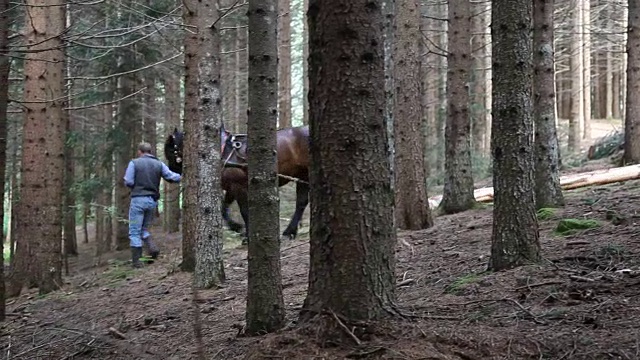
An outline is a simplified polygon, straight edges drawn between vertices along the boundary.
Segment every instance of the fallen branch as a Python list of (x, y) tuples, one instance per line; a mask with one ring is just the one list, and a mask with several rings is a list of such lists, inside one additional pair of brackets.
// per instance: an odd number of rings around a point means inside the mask
[(397, 282), (397, 287), (398, 287), (415, 283), (415, 279), (406, 279), (402, 281), (398, 283)]
[(592, 243), (589, 241), (581, 240), (577, 240), (575, 241), (570, 241), (566, 243), (566, 246), (581, 245), (587, 245)]
[(348, 328), (338, 317), (335, 313), (336, 312), (331, 311), (331, 313), (333, 317), (337, 323), (343, 330), (346, 334), (350, 336), (358, 346), (361, 346), (362, 344), (361, 340), (351, 331)]
[(126, 336), (123, 333), (112, 327), (109, 327), (108, 329), (108, 333), (114, 337), (122, 340), (126, 340)]
[(561, 281), (548, 281), (546, 282), (536, 283), (528, 285), (518, 287), (513, 290), (519, 291), (517, 290), (527, 289), (544, 286), (550, 285), (563, 284), (563, 282)]
[(595, 282), (596, 280), (594, 279), (581, 276), (573, 275), (569, 275), (570, 279), (581, 282)]

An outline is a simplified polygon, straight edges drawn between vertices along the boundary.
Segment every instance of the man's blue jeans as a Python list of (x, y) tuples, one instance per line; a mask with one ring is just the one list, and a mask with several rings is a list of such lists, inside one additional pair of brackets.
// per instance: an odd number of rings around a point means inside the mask
[(148, 230), (153, 218), (157, 204), (157, 202), (150, 196), (137, 196), (131, 198), (129, 213), (129, 229), (130, 247), (142, 247), (142, 240), (147, 238), (151, 235)]

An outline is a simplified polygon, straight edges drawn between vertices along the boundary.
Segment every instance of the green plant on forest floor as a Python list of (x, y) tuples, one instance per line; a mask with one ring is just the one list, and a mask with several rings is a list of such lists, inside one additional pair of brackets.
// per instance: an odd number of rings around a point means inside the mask
[(575, 234), (583, 230), (599, 227), (600, 223), (596, 220), (584, 219), (561, 219), (558, 224), (554, 230), (554, 234), (561, 236), (567, 236)]

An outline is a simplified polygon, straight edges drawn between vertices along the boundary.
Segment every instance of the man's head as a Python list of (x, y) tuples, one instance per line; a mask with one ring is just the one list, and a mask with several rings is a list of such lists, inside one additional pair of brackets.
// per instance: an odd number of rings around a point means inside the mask
[(152, 154), (152, 148), (151, 144), (147, 143), (148, 142), (143, 142), (138, 145), (138, 156), (142, 156), (146, 154)]

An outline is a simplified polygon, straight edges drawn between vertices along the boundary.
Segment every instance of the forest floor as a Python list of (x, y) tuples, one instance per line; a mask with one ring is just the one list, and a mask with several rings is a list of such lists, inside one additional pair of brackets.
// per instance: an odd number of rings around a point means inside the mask
[[(543, 263), (497, 273), (486, 272), (492, 224), (492, 206), (487, 204), (460, 214), (437, 217), (435, 227), (421, 231), (399, 231), (397, 253), (397, 306), (408, 317), (392, 319), (365, 327), (354, 325), (323, 342), (315, 326), (296, 326), (295, 322), (306, 293), (308, 277), (308, 209), (304, 219), (300, 238), (282, 244), (282, 273), (288, 326), (280, 332), (260, 337), (238, 336), (244, 325), (246, 294), (246, 248), (240, 246), (236, 237), (230, 237), (225, 245), (226, 284), (220, 289), (199, 291), (198, 312), (201, 316), (206, 359), (342, 359), (346, 358), (423, 359), (640, 359), (640, 217), (637, 204), (640, 197), (640, 180), (565, 192), (567, 205), (540, 222)], [(101, 266), (94, 258), (94, 240), (79, 244), (81, 255), (70, 261), (70, 271), (62, 290), (43, 296), (34, 291), (26, 292), (8, 302), (9, 320), (0, 325), (0, 359), (197, 359), (193, 327), (195, 308), (192, 298), (191, 275), (177, 270), (180, 253), (180, 234), (163, 234), (160, 228), (152, 232), (162, 251), (161, 259), (141, 270), (131, 270), (127, 262), (129, 251), (113, 252), (104, 257), (109, 263)], [(598, 226), (567, 236), (557, 235), (554, 231), (560, 219), (594, 219)], [(286, 187), (281, 193), (283, 228), (291, 214), (293, 189)], [(606, 161), (599, 161), (571, 172), (607, 167)]]

